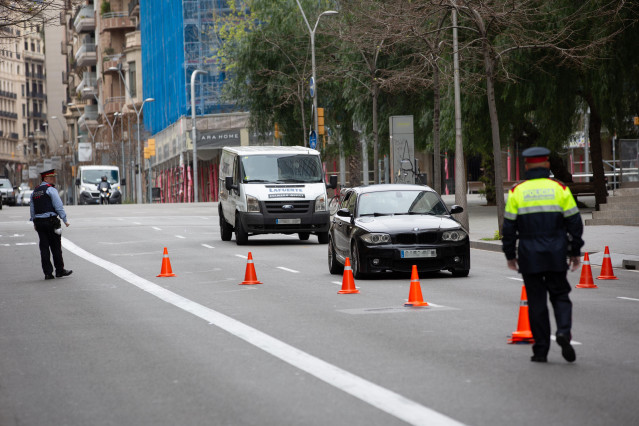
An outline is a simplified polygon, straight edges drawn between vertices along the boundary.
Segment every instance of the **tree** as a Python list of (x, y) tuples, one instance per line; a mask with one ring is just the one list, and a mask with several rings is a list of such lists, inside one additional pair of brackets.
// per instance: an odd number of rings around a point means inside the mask
[(53, 25), (59, 22), (59, 12), (67, 9), (71, 9), (74, 5), (81, 3), (79, 0), (0, 0), (0, 39), (13, 38), (21, 37), (24, 33), (20, 35), (10, 30), (11, 27), (33, 22), (36, 17), (39, 25)]

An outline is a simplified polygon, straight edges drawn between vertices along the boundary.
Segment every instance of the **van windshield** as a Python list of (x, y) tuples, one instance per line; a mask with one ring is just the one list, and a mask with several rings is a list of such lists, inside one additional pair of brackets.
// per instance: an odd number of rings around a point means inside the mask
[(118, 170), (108, 169), (110, 170), (84, 170), (82, 174), (82, 183), (89, 184), (98, 184), (103, 176), (107, 176), (107, 181), (111, 184), (115, 184), (119, 182), (119, 175)]
[(241, 159), (241, 169), (243, 182), (248, 183), (254, 182), (259, 183), (270, 182), (268, 183), (288, 182), (311, 183), (318, 183), (323, 181), (322, 170), (321, 164), (318, 156), (314, 155), (279, 155), (259, 155), (243, 156)]

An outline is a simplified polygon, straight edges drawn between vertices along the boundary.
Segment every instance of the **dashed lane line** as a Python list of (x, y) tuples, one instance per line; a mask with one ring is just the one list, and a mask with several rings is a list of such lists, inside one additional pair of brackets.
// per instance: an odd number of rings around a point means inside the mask
[(216, 247), (212, 246), (211, 246), (207, 244), (200, 244), (203, 246), (210, 249), (214, 249)]
[(186, 237), (179, 235), (175, 235), (175, 237), (181, 239), (185, 239)]
[(626, 297), (617, 297), (620, 299), (635, 301), (639, 301), (639, 299)]
[(299, 273), (299, 271), (298, 271), (284, 267), (280, 266), (276, 267), (279, 269), (293, 273)]
[(192, 314), (264, 351), (281, 360), (354, 397), (411, 425), (436, 426), (463, 425), (460, 422), (405, 397), (327, 362), (230, 317), (179, 295), (136, 275), (127, 269), (107, 261), (86, 251), (67, 239), (62, 238), (65, 249), (100, 267), (146, 292), (172, 305)]
[(152, 229), (160, 231), (162, 230), (161, 228), (154, 226), (152, 226)]

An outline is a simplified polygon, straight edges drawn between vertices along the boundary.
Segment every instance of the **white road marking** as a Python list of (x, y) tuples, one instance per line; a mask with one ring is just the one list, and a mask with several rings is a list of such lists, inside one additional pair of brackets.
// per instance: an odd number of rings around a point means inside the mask
[(133, 224), (137, 225), (141, 225), (141, 223), (139, 222), (133, 222)]
[(243, 259), (248, 259), (248, 256), (240, 255), (241, 254), (237, 254), (234, 256), (239, 257)]
[(0, 246), (10, 247), (9, 246), (11, 245), (9, 244), (0, 244)]
[(301, 370), (391, 415), (412, 425), (462, 425), (462, 423), (407, 398), (300, 350), (230, 317), (181, 296), (136, 275), (122, 267), (107, 261), (86, 251), (63, 237), (64, 248), (80, 257), (101, 267), (133, 285), (170, 304), (192, 314)]
[(626, 297), (618, 297), (619, 299), (630, 300), (635, 301), (639, 301), (639, 299)]
[(216, 248), (207, 244), (200, 244), (203, 246), (210, 249)]
[(158, 227), (152, 226), (152, 229), (156, 230), (161, 231), (162, 229)]
[[(574, 340), (571, 340), (571, 344), (574, 345), (581, 345), (583, 344), (579, 342)], [(551, 340), (556, 341), (556, 336), (552, 335), (551, 336)]]
[(25, 243), (17, 243), (14, 245), (18, 246), (31, 245), (36, 245), (36, 243), (34, 242), (29, 242)]
[(518, 281), (522, 282), (523, 280), (522, 278), (516, 277), (507, 277), (507, 279), (515, 280)]
[(299, 273), (299, 271), (298, 271), (284, 267), (278, 266), (277, 268), (282, 270), (294, 273)]
[(179, 235), (175, 235), (176, 238), (185, 239), (186, 237)]

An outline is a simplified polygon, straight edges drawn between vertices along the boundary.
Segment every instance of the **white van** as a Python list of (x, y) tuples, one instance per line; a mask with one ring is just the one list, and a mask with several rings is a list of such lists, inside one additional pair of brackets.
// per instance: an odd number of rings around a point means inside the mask
[(89, 165), (87, 166), (78, 166), (76, 175), (75, 188), (76, 192), (75, 197), (78, 205), (91, 204), (99, 204), (99, 193), (97, 186), (100, 182), (103, 176), (106, 176), (111, 186), (112, 194), (110, 200), (110, 204), (122, 204), (122, 199), (119, 167), (108, 165)]
[[(330, 218), (326, 188), (319, 151), (299, 146), (245, 146), (243, 147), (224, 147), (220, 161), (219, 180), (219, 219), (222, 241), (229, 241), (235, 231), (237, 245), (243, 245), (247, 243), (249, 235), (273, 233), (298, 234), (301, 240), (307, 240), (310, 234), (317, 235), (319, 244), (327, 244)], [(329, 189), (337, 186), (337, 176), (331, 176)]]

